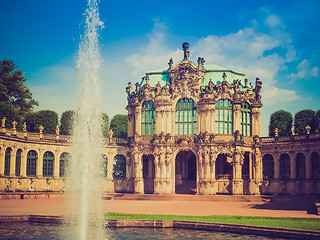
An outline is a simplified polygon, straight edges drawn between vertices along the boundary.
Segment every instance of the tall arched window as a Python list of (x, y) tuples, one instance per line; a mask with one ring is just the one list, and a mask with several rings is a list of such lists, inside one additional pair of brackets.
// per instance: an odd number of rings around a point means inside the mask
[(28, 152), (27, 157), (27, 158), (26, 175), (30, 177), (31, 176), (36, 176), (36, 169), (37, 161), (38, 155), (37, 157), (37, 152), (33, 150), (32, 150)]
[(175, 125), (175, 131), (176, 135), (187, 135), (196, 134), (197, 132), (197, 119), (196, 104), (194, 100), (185, 98), (178, 101), (176, 106)]
[(279, 162), (280, 164), (280, 180), (286, 180), (290, 179), (291, 172), (290, 165), (290, 158), (288, 154), (281, 154)]
[(114, 157), (113, 175), (113, 178), (116, 179), (126, 179), (126, 159), (124, 155), (120, 154), (119, 154)]
[(264, 155), (262, 160), (263, 164), (263, 179), (266, 180), (273, 180), (274, 178), (274, 160), (272, 155), (271, 154), (267, 154), (265, 155)]
[(215, 133), (218, 134), (232, 134), (233, 132), (233, 119), (232, 104), (230, 100), (228, 99), (225, 100), (219, 99), (216, 104), (215, 117)]
[(52, 152), (45, 152), (43, 158), (43, 176), (46, 177), (52, 177), (53, 175), (53, 168), (54, 160), (54, 156)]
[(11, 157), (11, 153), (12, 149), (11, 148), (7, 148), (5, 154), (5, 159), (4, 174), (5, 176), (9, 176), (10, 175), (10, 171)]
[(146, 101), (145, 103), (144, 101), (141, 111), (141, 135), (153, 135), (155, 132), (155, 106), (153, 102), (151, 101)]
[(65, 175), (66, 165), (67, 165), (70, 158), (70, 154), (65, 152), (61, 154), (60, 157), (59, 173), (60, 178), (61, 177), (64, 177)]
[(301, 180), (307, 179), (306, 178), (306, 159), (304, 154), (302, 153), (298, 153), (296, 156), (296, 179)]
[(241, 106), (241, 134), (243, 134), (245, 136), (251, 136), (251, 123), (252, 125), (251, 116), (251, 110), (249, 104), (245, 102), (243, 102)]
[(18, 149), (16, 153), (16, 163), (15, 174), (16, 176), (20, 176), (21, 174), (21, 170), (20, 172), (21, 166), (21, 156), (22, 150), (20, 149)]

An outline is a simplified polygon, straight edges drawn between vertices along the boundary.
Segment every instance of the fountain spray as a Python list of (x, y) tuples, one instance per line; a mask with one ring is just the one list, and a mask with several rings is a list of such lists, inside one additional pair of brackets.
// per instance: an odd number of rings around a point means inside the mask
[(71, 211), (74, 225), (77, 229), (71, 239), (103, 239), (103, 233), (102, 226), (103, 218), (101, 188), (102, 174), (102, 140), (101, 121), (100, 98), (100, 91), (101, 87), (100, 80), (100, 70), (102, 63), (102, 59), (99, 50), (98, 35), (103, 25), (99, 18), (98, 5), (97, 0), (88, 0), (87, 4), (87, 8), (84, 14), (85, 18), (85, 30), (84, 34), (81, 38), (78, 54), (77, 63), (79, 83), (79, 105), (75, 115), (72, 140), (72, 150), (66, 182), (66, 193), (69, 204), (67, 212)]

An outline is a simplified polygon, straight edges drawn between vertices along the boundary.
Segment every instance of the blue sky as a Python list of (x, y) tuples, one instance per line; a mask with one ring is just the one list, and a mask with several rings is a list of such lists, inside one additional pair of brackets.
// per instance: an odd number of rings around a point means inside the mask
[[(287, 110), (293, 114), (304, 109), (320, 110), (319, 66), (320, 60), (320, 21), (318, 15), (320, 8), (320, 1), (316, 0), (301, 1), (293, 0), (273, 1), (269, 0), (241, 1), (149, 1), (108, 1), (100, 0), (100, 18), (105, 23), (100, 35), (101, 53), (103, 58), (102, 79), (103, 110), (111, 117), (117, 113), (126, 114), (126, 97), (125, 88), (129, 81), (134, 83), (141, 80), (146, 72), (166, 68), (168, 60), (172, 57), (175, 64), (183, 59), (181, 44), (186, 41), (190, 43), (190, 60), (195, 62), (198, 56), (204, 57), (207, 63), (214, 63), (246, 74), (249, 82), (254, 83), (256, 76), (263, 81), (263, 107), (261, 113), (261, 136), (267, 136), (270, 113), (280, 109)], [(86, 5), (85, 0), (0, 0), (0, 58), (13, 60), (24, 73), (27, 78), (27, 84), (40, 105), (36, 110), (50, 109), (59, 113), (76, 108), (77, 72), (75, 66), (75, 59), (82, 32), (83, 13)]]

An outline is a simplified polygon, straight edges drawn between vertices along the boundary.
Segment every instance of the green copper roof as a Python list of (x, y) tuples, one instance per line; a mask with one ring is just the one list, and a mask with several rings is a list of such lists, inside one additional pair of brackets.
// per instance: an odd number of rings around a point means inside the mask
[[(226, 81), (231, 84), (232, 84), (234, 79), (238, 79), (242, 81), (241, 82), (242, 87), (243, 87), (245, 76), (245, 74), (236, 72), (230, 69), (214, 64), (205, 64), (204, 67), (206, 71), (204, 78), (204, 80), (201, 86), (204, 87), (209, 84), (210, 78), (214, 84), (220, 84), (223, 80), (222, 74), (225, 72), (227, 76)], [(150, 86), (155, 87), (159, 81), (161, 87), (164, 87), (168, 81), (170, 84), (170, 79), (167, 73), (168, 69), (164, 69), (164, 70), (153, 71), (145, 74), (149, 76), (149, 84)], [(145, 77), (143, 77), (139, 87), (142, 87), (145, 83)]]

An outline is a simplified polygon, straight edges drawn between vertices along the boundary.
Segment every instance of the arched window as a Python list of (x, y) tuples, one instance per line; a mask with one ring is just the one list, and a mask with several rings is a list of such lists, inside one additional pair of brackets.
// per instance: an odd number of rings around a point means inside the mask
[(296, 179), (301, 180), (306, 179), (306, 159), (304, 154), (302, 153), (298, 153), (296, 156)]
[(33, 150), (32, 150), (28, 152), (27, 157), (27, 158), (26, 175), (30, 177), (31, 176), (36, 176), (36, 169), (37, 161), (38, 155), (37, 157), (37, 152)]
[(147, 101), (143, 103), (143, 104), (141, 112), (141, 135), (153, 135), (155, 132), (155, 106), (153, 102), (151, 101)]
[(291, 172), (290, 167), (290, 158), (288, 154), (281, 154), (279, 164), (280, 162), (280, 180), (286, 180), (290, 179)]
[(45, 152), (43, 158), (43, 176), (46, 177), (52, 177), (53, 175), (53, 170), (54, 156), (52, 152)]
[(126, 179), (126, 159), (124, 155), (119, 154), (114, 157), (113, 175), (113, 179)]
[(310, 177), (314, 180), (320, 180), (320, 157), (318, 153), (319, 152), (312, 152), (311, 157), (311, 170), (312, 176)]
[(5, 176), (9, 176), (10, 175), (10, 171), (11, 157), (11, 153), (12, 149), (11, 148), (7, 148), (5, 154), (5, 161), (4, 174)]
[(16, 153), (16, 163), (15, 174), (16, 176), (20, 176), (21, 174), (21, 170), (20, 172), (21, 166), (21, 156), (22, 150), (20, 149), (18, 149)]
[(106, 155), (104, 154), (102, 154), (102, 159), (103, 159), (102, 163), (103, 161), (103, 166), (104, 176), (107, 177), (108, 169), (108, 159)]
[(243, 102), (241, 106), (241, 134), (243, 134), (245, 136), (251, 136), (251, 123), (252, 125), (251, 116), (251, 110), (249, 104), (245, 102)]
[(197, 132), (197, 119), (196, 104), (194, 100), (185, 98), (178, 101), (176, 106), (175, 125), (175, 131), (176, 135), (187, 135), (196, 134)]
[(233, 119), (232, 104), (230, 100), (228, 99), (225, 100), (219, 99), (216, 104), (215, 117), (215, 133), (218, 134), (232, 134), (233, 132)]
[(273, 180), (274, 178), (274, 160), (272, 155), (271, 154), (267, 154), (265, 155), (264, 155), (262, 160), (263, 162), (263, 179), (266, 180)]
[(60, 178), (61, 177), (64, 177), (65, 175), (66, 167), (70, 158), (70, 154), (65, 152), (61, 154), (60, 157), (59, 173)]

